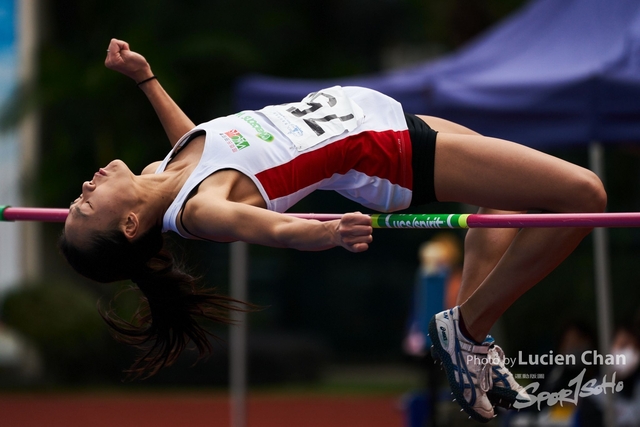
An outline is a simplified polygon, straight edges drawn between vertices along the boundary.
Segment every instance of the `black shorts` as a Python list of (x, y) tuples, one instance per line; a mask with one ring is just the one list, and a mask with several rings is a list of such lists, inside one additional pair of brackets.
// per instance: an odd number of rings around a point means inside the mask
[(407, 123), (412, 147), (412, 159), (413, 185), (411, 206), (420, 205), (437, 201), (435, 193), (434, 180), (435, 151), (437, 131), (435, 131), (426, 124), (423, 120), (412, 114), (405, 113)]

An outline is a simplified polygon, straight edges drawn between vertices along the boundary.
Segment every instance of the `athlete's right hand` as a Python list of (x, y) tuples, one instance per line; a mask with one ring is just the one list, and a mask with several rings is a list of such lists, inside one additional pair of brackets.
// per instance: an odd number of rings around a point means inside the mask
[(145, 58), (141, 55), (135, 52), (131, 51), (127, 42), (115, 38), (110, 41), (105, 62), (105, 66), (110, 69), (121, 73), (133, 79), (134, 81), (139, 82), (153, 76), (150, 66)]
[(340, 236), (341, 246), (352, 252), (362, 252), (368, 249), (369, 245), (373, 239), (372, 233), (373, 229), (371, 225), (371, 217), (358, 212), (344, 214), (341, 218), (338, 225), (338, 231)]

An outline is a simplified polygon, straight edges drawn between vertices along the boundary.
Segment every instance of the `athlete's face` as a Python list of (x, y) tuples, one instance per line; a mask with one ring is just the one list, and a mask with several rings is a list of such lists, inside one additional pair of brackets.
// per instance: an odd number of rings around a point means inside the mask
[(125, 163), (119, 160), (115, 160), (95, 173), (92, 180), (83, 183), (81, 195), (71, 203), (69, 213), (65, 223), (65, 237), (78, 245), (82, 245), (91, 231), (102, 231), (121, 226), (124, 222), (133, 204), (137, 198), (134, 192), (133, 179), (135, 175), (129, 169)]

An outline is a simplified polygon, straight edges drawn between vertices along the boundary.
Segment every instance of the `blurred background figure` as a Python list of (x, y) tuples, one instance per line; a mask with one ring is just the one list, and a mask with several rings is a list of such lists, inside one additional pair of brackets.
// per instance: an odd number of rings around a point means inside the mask
[[(616, 329), (612, 343), (610, 354), (614, 356), (615, 360), (620, 362), (612, 367), (611, 372), (607, 373), (609, 379), (615, 371), (615, 382), (623, 381), (623, 389), (613, 394), (615, 426), (624, 427), (640, 426), (640, 332), (637, 320), (635, 324), (630, 322), (623, 324)], [(593, 427), (605, 425), (604, 416), (605, 394), (599, 394), (587, 398), (580, 401), (575, 427)]]
[(566, 323), (559, 337), (555, 352), (557, 354), (570, 355), (575, 358), (576, 364), (571, 364), (553, 365), (550, 371), (546, 374), (544, 383), (540, 386), (542, 391), (555, 392), (568, 387), (569, 382), (577, 376), (586, 367), (588, 372), (585, 372), (585, 380), (592, 378), (597, 374), (595, 366), (591, 365), (588, 366), (583, 363), (581, 355), (586, 351), (591, 351), (597, 347), (595, 334), (591, 328), (582, 321), (573, 320)]
[(404, 341), (404, 349), (407, 354), (415, 356), (424, 356), (428, 351), (431, 345), (428, 335), (428, 323), (433, 315), (447, 308), (454, 307), (460, 286), (461, 274), (462, 249), (460, 240), (454, 233), (444, 232), (436, 235), (419, 247), (418, 256), (420, 263), (416, 276), (408, 332)]
[[(585, 370), (583, 377), (583, 384), (589, 380), (598, 377), (598, 367), (594, 365), (586, 365), (582, 358), (583, 353), (597, 348), (596, 334), (587, 323), (577, 319), (570, 319), (561, 327), (553, 351), (554, 355), (570, 356), (576, 363), (552, 364), (547, 371), (542, 365), (532, 365), (529, 370), (530, 378), (535, 378), (531, 382), (539, 382), (540, 386), (536, 393), (558, 393), (562, 390), (574, 391), (575, 386), (570, 386), (571, 382)], [(521, 411), (508, 413), (502, 425), (524, 427), (528, 426), (545, 427), (553, 426), (557, 427), (564, 426), (568, 427), (573, 425), (578, 416), (576, 405), (564, 402), (563, 404), (541, 405), (540, 411), (535, 404)], [(572, 392), (566, 399), (575, 399)], [(539, 374), (543, 379), (537, 379)], [(601, 375), (598, 384), (602, 380)]]
[(425, 390), (411, 393), (404, 397), (405, 420), (408, 427), (437, 426), (436, 407), (439, 388), (444, 378), (439, 369), (440, 364), (435, 364), (430, 354), (431, 341), (428, 335), (428, 323), (432, 316), (446, 308), (455, 306), (461, 278), (462, 245), (460, 239), (453, 233), (445, 232), (437, 234), (419, 247), (418, 256), (420, 264), (416, 274), (407, 331), (403, 344), (404, 352), (423, 365), (425, 374)]

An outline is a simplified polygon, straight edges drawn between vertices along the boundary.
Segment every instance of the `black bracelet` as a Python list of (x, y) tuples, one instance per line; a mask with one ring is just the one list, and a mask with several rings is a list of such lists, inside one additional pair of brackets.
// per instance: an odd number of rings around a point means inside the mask
[(151, 80), (156, 79), (158, 78), (154, 75), (137, 83), (137, 86), (140, 86), (145, 83)]

